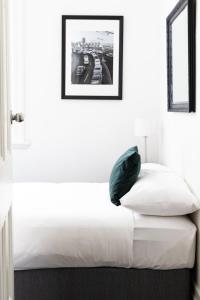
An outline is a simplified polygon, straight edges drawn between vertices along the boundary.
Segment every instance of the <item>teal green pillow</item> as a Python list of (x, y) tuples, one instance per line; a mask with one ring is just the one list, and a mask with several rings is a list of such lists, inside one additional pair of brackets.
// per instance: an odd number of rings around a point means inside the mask
[(137, 180), (140, 171), (141, 165), (141, 161), (137, 146), (136, 146), (129, 149), (121, 156), (120, 156), (113, 167), (110, 178), (109, 182), (109, 186), (110, 196), (112, 203), (116, 205), (120, 205), (120, 198), (124, 196), (132, 187)]

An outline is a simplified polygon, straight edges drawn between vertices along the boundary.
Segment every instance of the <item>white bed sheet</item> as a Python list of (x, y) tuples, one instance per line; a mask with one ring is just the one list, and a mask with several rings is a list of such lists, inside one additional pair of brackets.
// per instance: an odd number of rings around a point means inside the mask
[(156, 217), (139, 215), (121, 206), (116, 207), (109, 201), (108, 183), (16, 183), (14, 186), (13, 220), (14, 226), (14, 266), (16, 270), (43, 268), (78, 267), (89, 267), (108, 266), (112, 267), (166, 269), (190, 268), (194, 265), (196, 227), (187, 217)]
[(134, 214), (133, 255), (133, 266), (136, 268), (167, 269), (193, 268), (195, 257), (196, 231), (196, 227), (187, 216), (167, 217), (151, 216), (136, 214)]

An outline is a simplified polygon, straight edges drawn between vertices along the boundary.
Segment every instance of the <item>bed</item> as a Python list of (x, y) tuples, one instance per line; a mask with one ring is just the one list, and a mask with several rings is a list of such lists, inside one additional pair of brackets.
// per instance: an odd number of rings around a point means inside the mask
[(14, 225), (14, 256), (15, 278), (15, 300), (59, 300), (70, 299), (77, 300), (90, 299), (119, 300), (130, 299), (145, 300), (149, 299), (158, 300), (191, 300), (191, 271), (194, 266), (196, 227), (186, 216), (174, 217), (156, 217), (139, 215), (121, 206), (116, 207), (109, 201), (108, 183), (18, 183), (14, 185), (13, 221)]

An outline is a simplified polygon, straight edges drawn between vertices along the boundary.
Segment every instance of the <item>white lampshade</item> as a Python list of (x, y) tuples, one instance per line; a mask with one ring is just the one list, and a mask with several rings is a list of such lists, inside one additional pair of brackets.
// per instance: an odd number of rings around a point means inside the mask
[(149, 124), (148, 120), (140, 118), (136, 118), (138, 119), (135, 119), (134, 124), (134, 135), (136, 136), (145, 137), (149, 136), (150, 132), (150, 122)]

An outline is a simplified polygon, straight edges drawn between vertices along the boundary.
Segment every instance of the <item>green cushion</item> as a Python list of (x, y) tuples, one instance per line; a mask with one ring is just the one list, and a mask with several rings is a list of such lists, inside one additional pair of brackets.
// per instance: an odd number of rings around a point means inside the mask
[(140, 171), (141, 165), (141, 161), (137, 146), (136, 146), (129, 149), (121, 156), (119, 158), (116, 162), (112, 170), (109, 182), (110, 197), (113, 204), (118, 205), (116, 206), (120, 205), (120, 198), (126, 194), (131, 188), (137, 180)]

